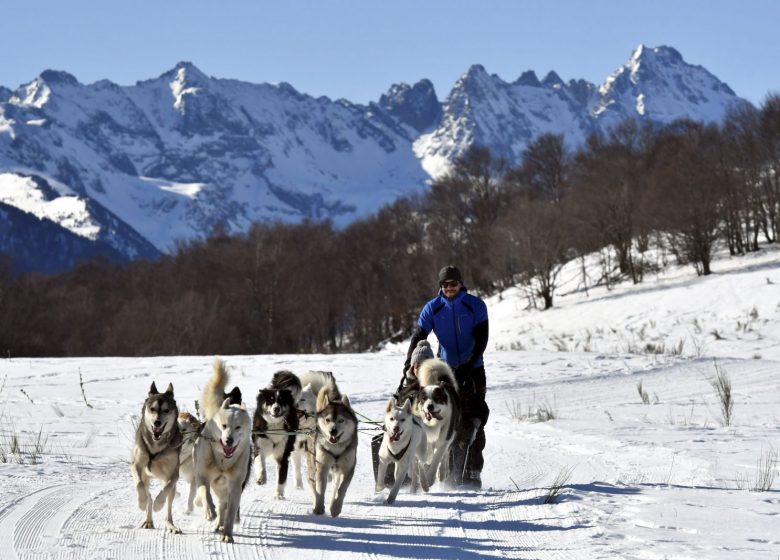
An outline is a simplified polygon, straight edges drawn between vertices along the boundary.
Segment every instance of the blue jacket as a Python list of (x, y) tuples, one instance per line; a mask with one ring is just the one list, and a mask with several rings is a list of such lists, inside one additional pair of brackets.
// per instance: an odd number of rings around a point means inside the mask
[[(487, 327), (488, 317), (486, 304), (478, 297), (468, 293), (464, 286), (452, 301), (445, 297), (441, 291), (435, 298), (426, 303), (420, 315), (418, 322), (419, 327), (425, 332), (425, 336), (433, 331), (440, 342), (438, 356), (445, 361), (454, 369), (472, 358), (474, 368), (483, 366), (482, 354), (487, 341)], [(477, 341), (475, 334), (475, 328), (479, 324), (484, 331), (484, 340), (479, 348), (475, 348)]]

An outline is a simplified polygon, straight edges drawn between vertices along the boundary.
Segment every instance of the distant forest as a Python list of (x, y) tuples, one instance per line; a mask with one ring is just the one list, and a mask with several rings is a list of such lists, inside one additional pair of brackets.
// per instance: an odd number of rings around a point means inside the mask
[(780, 226), (780, 95), (770, 95), (762, 106), (734, 111), (720, 126), (680, 120), (662, 129), (630, 120), (605, 135), (590, 137), (578, 151), (569, 151), (562, 135), (544, 134), (527, 147), (517, 167), (477, 146), (456, 162), (448, 175), (435, 181), (423, 196), (404, 198), (343, 230), (321, 222), (256, 224), (246, 235), (213, 234), (206, 240), (185, 244), (159, 261), (117, 266), (101, 260), (84, 263), (68, 273), (53, 276), (30, 274), (12, 279), (7, 262), (0, 272), (0, 351), (3, 356), (117, 356), (361, 352), (389, 340), (402, 340), (410, 334), (421, 306), (437, 292), (436, 271), (445, 264), (459, 265), (471, 290), (485, 296), (517, 283), (525, 286), (530, 306), (553, 307), (559, 272), (565, 262), (602, 249), (612, 257), (604, 260), (603, 283), (619, 277), (641, 282), (650, 261), (642, 255), (658, 247), (706, 276), (716, 243), (736, 255), (758, 250), (760, 243), (777, 243)]

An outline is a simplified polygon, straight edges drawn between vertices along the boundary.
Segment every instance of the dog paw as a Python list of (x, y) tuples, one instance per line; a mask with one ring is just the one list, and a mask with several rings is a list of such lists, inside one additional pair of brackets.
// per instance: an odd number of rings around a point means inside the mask
[(385, 501), (386, 504), (390, 505), (394, 503), (395, 501), (395, 497), (393, 496), (388, 496), (386, 500)]
[(205, 519), (208, 521), (212, 521), (216, 519), (216, 513), (214, 509), (205, 508)]
[(338, 517), (342, 510), (342, 506), (340, 505), (333, 504), (330, 509), (330, 513), (333, 518)]
[(256, 482), (258, 485), (262, 485), (266, 484), (267, 480), (266, 475), (264, 474), (262, 474), (257, 477)]
[(275, 493), (274, 498), (275, 500), (280, 501), (284, 501), (285, 499), (285, 498), (284, 494), (279, 493)]
[(177, 527), (171, 523), (166, 523), (167, 531), (172, 534), (182, 534), (182, 531)]
[(152, 521), (145, 521), (141, 524), (140, 528), (145, 529), (154, 529), (154, 525)]
[(223, 535), (221, 540), (222, 540), (223, 543), (227, 543), (231, 544), (234, 543), (234, 540), (232, 535)]
[(297, 488), (295, 489), (303, 489), (304, 487), (302, 482), (300, 482), (296, 481), (295, 487)]
[(385, 487), (384, 484), (377, 482), (376, 486), (375, 487), (375, 492), (378, 493), (383, 491)]
[(325, 510), (324, 505), (320, 506), (315, 506), (313, 510), (313, 514), (316, 515), (320, 515), (324, 514)]

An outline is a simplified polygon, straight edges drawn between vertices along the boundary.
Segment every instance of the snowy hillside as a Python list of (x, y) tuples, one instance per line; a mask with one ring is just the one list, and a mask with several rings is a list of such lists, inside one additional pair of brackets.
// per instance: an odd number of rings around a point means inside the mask
[(138, 249), (139, 238), (161, 252), (171, 251), (177, 241), (205, 237), (218, 228), (231, 232), (246, 232), (254, 221), (329, 219), (342, 226), (369, 214), (401, 196), (419, 192), (473, 144), (484, 145), (516, 162), (528, 142), (544, 132), (563, 133), (572, 147), (581, 143), (588, 134), (630, 116), (666, 123), (683, 116), (710, 121), (721, 120), (729, 104), (745, 102), (703, 68), (686, 63), (675, 49), (639, 47), (628, 62), (600, 87), (578, 79), (565, 82), (552, 71), (541, 82), (531, 70), (510, 84), (474, 64), (441, 103), (428, 79), (413, 85), (395, 83), (377, 102), (365, 105), (302, 94), (288, 84), (255, 84), (206, 76), (195, 65), (183, 61), (159, 77), (123, 87), (105, 80), (85, 85), (66, 72), (47, 70), (0, 102), (0, 174), (17, 184), (30, 178), (51, 186), (53, 198), (5, 197), (6, 203), (69, 228), (75, 218), (94, 235), (113, 236), (111, 244), (130, 259), (148, 254)]
[[(487, 354), (489, 420), (482, 492), (435, 485), (429, 495), (401, 493), (392, 507), (373, 491), (369, 446), (372, 425), (359, 437), (358, 468), (340, 518), (313, 516), (310, 492), (289, 487), (286, 501), (272, 500), (273, 488), (250, 484), (244, 492), (235, 545), (222, 544), (201, 516), (184, 514), (184, 495), (175, 501), (174, 518), (184, 535), (141, 529), (128, 462), (136, 421), (150, 383), (173, 383), (180, 407), (190, 411), (210, 373), (211, 357), (124, 359), (13, 359), (0, 361), (0, 460), (0, 558), (64, 558), (282, 558), (527, 558), (540, 559), (651, 558), (763, 559), (780, 556), (777, 533), (778, 483), (766, 479), (777, 474), (780, 343), (780, 253), (776, 248), (742, 258), (714, 260), (712, 277), (697, 278), (691, 268), (674, 268), (637, 286), (621, 284), (608, 291), (570, 275), (553, 311), (525, 311), (525, 298), (513, 289), (488, 301), (492, 342)], [(235, 381), (248, 396), (267, 384), (275, 370), (332, 369), (358, 413), (377, 420), (398, 379), (404, 347), (391, 347), (378, 354), (227, 356)], [(733, 422), (726, 428), (711, 381), (720, 369), (733, 383)], [(555, 479), (562, 475), (562, 494), (553, 505), (542, 503)], [(640, 383), (648, 398), (645, 405), (638, 391)]]

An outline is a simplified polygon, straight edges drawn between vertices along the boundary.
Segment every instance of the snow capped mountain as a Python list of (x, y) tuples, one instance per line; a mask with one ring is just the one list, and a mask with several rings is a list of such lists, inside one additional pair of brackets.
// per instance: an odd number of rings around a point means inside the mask
[(638, 47), (629, 60), (600, 87), (582, 80), (564, 81), (553, 71), (541, 80), (530, 70), (510, 84), (476, 64), (467, 70), (442, 103), (429, 80), (392, 86), (377, 102), (363, 105), (300, 93), (288, 84), (255, 84), (206, 76), (192, 63), (182, 62), (158, 77), (122, 87), (105, 80), (85, 85), (66, 72), (48, 70), (14, 91), (0, 88), (0, 179), (1, 202), (50, 221), (84, 238), (106, 241), (129, 260), (171, 250), (177, 241), (205, 237), (217, 227), (244, 233), (255, 221), (331, 218), (337, 225), (345, 225), (404, 195), (420, 191), (472, 145), (484, 145), (515, 162), (527, 144), (542, 132), (563, 133), (572, 147), (581, 143), (591, 132), (603, 130), (629, 116), (665, 122), (684, 116), (711, 121), (721, 119), (730, 104), (741, 101), (728, 87), (703, 68), (687, 64), (675, 49)]
[(593, 115), (599, 121), (601, 127), (614, 125), (628, 117), (637, 117), (664, 123), (683, 117), (706, 122), (716, 122), (722, 120), (727, 110), (738, 98), (730, 88), (701, 66), (694, 66), (686, 63), (678, 51), (670, 47), (647, 48), (641, 44), (632, 54), (628, 63), (612, 74), (600, 88), (601, 100)]
[(584, 80), (563, 81), (555, 72), (550, 72), (541, 82), (533, 71), (524, 72), (515, 82), (508, 83), (496, 75), (491, 75), (480, 65), (472, 66), (459, 80), (444, 103), (441, 123), (435, 130), (420, 137), (414, 146), (425, 168), (433, 177), (445, 172), (453, 159), (463, 154), (473, 144), (487, 146), (496, 154), (517, 162), (529, 141), (543, 133), (564, 134), (569, 146), (576, 147), (591, 133), (606, 130), (629, 118), (666, 123), (682, 118), (712, 122), (721, 121), (732, 104), (746, 102), (704, 68), (686, 63), (675, 49), (668, 47), (647, 48), (641, 44), (632, 54), (629, 62), (609, 77), (603, 85), (597, 86)]

